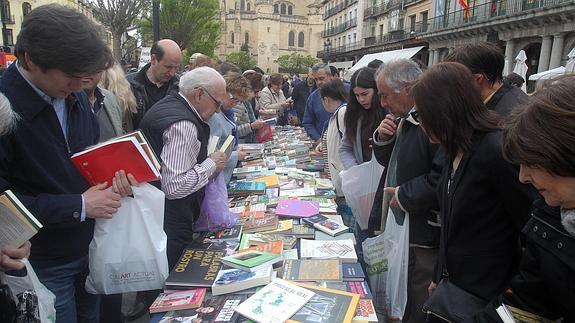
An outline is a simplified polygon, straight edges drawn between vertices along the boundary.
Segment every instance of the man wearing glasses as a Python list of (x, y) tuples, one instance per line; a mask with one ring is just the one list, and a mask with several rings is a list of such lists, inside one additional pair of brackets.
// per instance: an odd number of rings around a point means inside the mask
[(166, 195), (164, 227), (167, 237), (167, 253), (170, 270), (176, 264), (185, 246), (191, 243), (195, 219), (199, 216), (201, 203), (204, 197), (204, 189), (209, 179), (223, 169), (228, 161), (226, 155), (221, 152), (214, 152), (208, 156), (207, 149), (210, 129), (207, 123), (214, 114), (222, 109), (224, 100), (228, 98), (225, 81), (217, 71), (208, 67), (200, 67), (186, 73), (180, 78), (179, 93), (172, 92), (154, 105), (145, 115), (141, 123), (141, 127), (152, 147), (161, 160), (161, 189)]

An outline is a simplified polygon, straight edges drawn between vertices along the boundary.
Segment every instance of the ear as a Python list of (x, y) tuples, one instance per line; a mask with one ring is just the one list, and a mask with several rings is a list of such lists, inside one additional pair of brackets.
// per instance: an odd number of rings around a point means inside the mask
[(30, 72), (35, 70), (39, 68), (38, 67), (36, 64), (35, 65), (31, 58), (27, 52), (25, 52), (24, 55), (24, 66), (26, 70), (30, 71)]

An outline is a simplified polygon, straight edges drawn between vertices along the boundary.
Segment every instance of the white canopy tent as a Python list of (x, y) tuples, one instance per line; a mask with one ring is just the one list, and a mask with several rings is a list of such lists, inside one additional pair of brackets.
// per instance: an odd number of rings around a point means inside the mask
[(344, 79), (349, 81), (354, 72), (359, 69), (368, 65), (368, 63), (376, 59), (380, 60), (385, 63), (395, 59), (399, 59), (404, 58), (408, 59), (417, 54), (420, 50), (424, 48), (422, 45), (417, 47), (409, 48), (390, 51), (386, 51), (377, 53), (364, 55), (359, 61), (348, 70), (344, 76)]
[(341, 69), (349, 68), (353, 66), (353, 61), (344, 61), (342, 62), (330, 62), (328, 65), (336, 67), (336, 68)]
[(542, 79), (550, 79), (561, 75), (565, 73), (565, 67), (561, 66), (559, 67), (545, 71), (535, 74), (530, 75), (529, 78), (530, 81), (534, 81)]
[[(527, 58), (526, 54), (524, 50), (521, 50), (518, 55), (515, 59), (515, 66), (513, 72), (519, 75), (525, 80), (528, 69), (528, 67), (526, 63)], [(527, 92), (526, 83), (528, 82), (524, 82), (522, 85), (521, 89), (526, 93)]]
[(569, 52), (568, 57), (569, 59), (565, 67), (565, 72), (568, 73), (575, 73), (575, 48), (574, 48)]

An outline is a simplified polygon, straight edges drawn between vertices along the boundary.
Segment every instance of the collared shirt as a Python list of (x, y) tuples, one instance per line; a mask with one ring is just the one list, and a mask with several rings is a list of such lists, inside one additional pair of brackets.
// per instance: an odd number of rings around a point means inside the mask
[[(164, 131), (163, 136), (164, 145), (161, 153), (162, 167), (161, 182), (162, 190), (168, 199), (177, 199), (185, 197), (197, 191), (208, 183), (208, 179), (216, 171), (216, 164), (212, 159), (206, 158), (202, 163), (198, 164), (197, 159), (201, 147), (201, 143), (198, 139), (197, 129), (193, 123), (187, 120), (183, 120), (174, 123)], [(194, 113), (202, 120), (200, 115), (183, 94), (179, 93), (186, 101)]]
[(145, 82), (144, 84), (148, 98), (150, 102), (150, 107), (157, 102), (166, 96), (169, 88), (169, 82), (167, 82), (163, 84), (159, 87), (154, 83), (145, 75)]
[(26, 75), (22, 71), (18, 62), (16, 62), (16, 67), (18, 71), (24, 79), (41, 98), (51, 105), (52, 105), (57, 115), (64, 137), (66, 141), (68, 140), (67, 121), (67, 113), (66, 101), (65, 99), (53, 98), (44, 93), (41, 89), (34, 85), (31, 81), (27, 79)]

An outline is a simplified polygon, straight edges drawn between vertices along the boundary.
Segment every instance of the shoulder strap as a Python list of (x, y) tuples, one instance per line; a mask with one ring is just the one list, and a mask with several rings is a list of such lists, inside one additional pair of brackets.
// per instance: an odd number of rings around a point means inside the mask
[(339, 111), (341, 107), (337, 109), (335, 113), (336, 123), (337, 128), (339, 136), (340, 136), (340, 140), (341, 139), (343, 138), (343, 134), (340, 129), (339, 120)]

